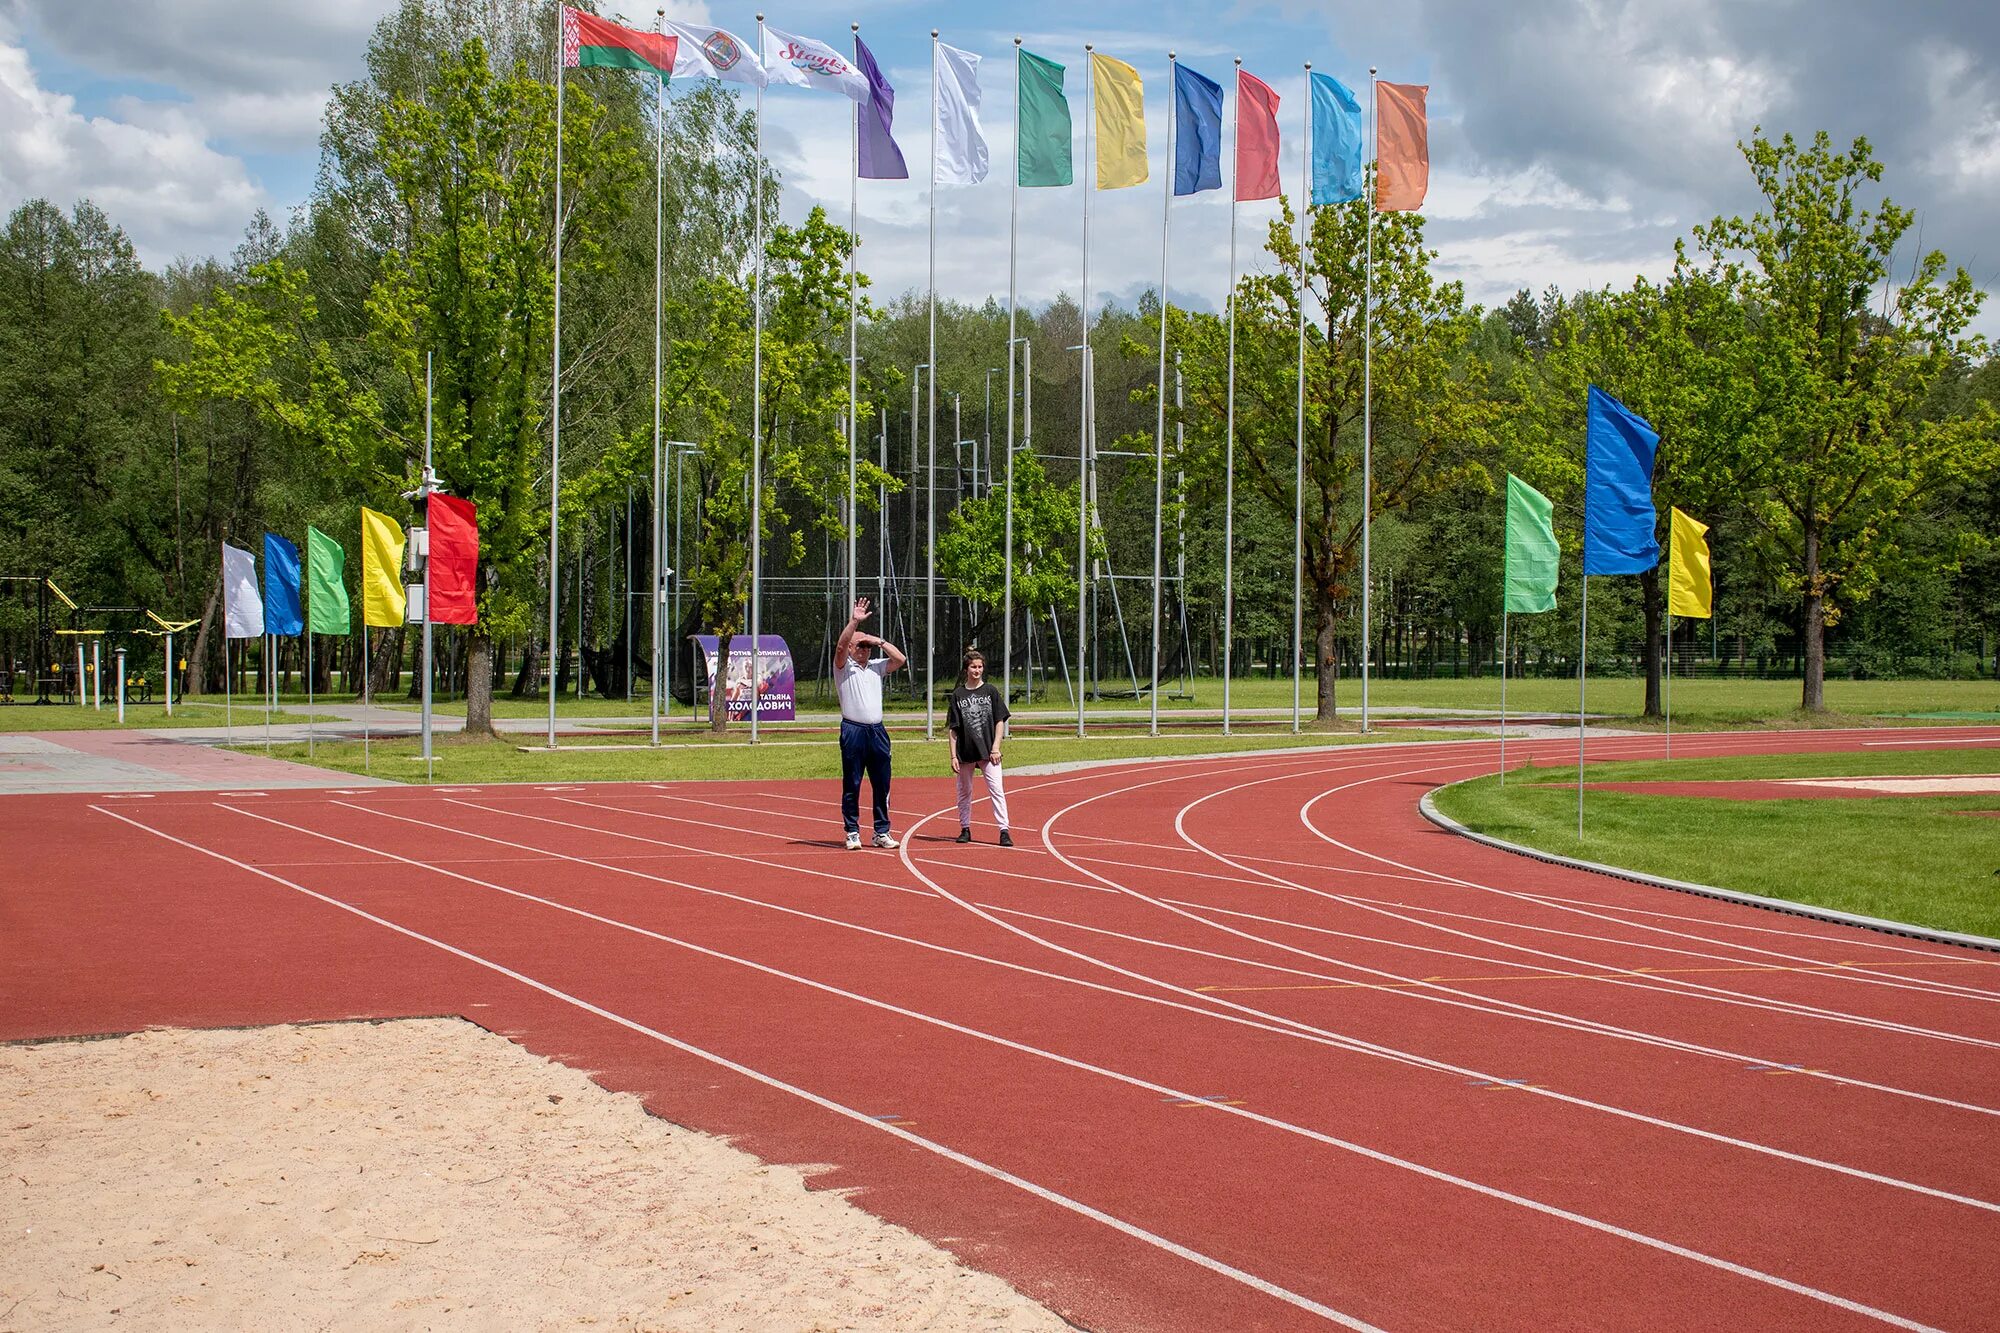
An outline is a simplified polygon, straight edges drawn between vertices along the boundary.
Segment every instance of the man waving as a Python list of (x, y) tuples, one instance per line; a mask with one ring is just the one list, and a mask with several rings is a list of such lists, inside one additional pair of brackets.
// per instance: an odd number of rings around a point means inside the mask
[(864, 770), (871, 790), (875, 848), (895, 849), (899, 844), (890, 832), (889, 795), (891, 776), (891, 742), (883, 721), (883, 686), (886, 675), (906, 664), (906, 657), (897, 647), (859, 629), (870, 614), (870, 600), (862, 596), (853, 603), (850, 619), (835, 647), (834, 667), (842, 718), (840, 737), (843, 783), (841, 804), (847, 850), (858, 850), (862, 846), (859, 824), (859, 793)]

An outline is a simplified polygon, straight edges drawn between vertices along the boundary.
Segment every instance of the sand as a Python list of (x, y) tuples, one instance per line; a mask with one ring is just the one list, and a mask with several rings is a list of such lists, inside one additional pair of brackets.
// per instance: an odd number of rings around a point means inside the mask
[(1062, 1330), (1066, 1324), (1003, 1283), (829, 1192), (808, 1192), (804, 1176), (646, 1114), (639, 1102), (463, 1021), (439, 1019), (222, 1031), (159, 1030), (116, 1039), (0, 1047), (0, 1330), (247, 1328), (781, 1330), (892, 1329)]

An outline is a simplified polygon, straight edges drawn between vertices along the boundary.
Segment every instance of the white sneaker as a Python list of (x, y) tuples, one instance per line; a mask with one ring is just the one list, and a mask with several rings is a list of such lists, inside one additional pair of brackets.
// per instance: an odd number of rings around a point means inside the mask
[(848, 832), (845, 837), (845, 849), (850, 850), (860, 850), (862, 846), (861, 838), (859, 832)]
[(891, 835), (886, 833), (876, 834), (873, 840), (873, 846), (882, 849), (895, 849), (899, 847), (899, 842)]

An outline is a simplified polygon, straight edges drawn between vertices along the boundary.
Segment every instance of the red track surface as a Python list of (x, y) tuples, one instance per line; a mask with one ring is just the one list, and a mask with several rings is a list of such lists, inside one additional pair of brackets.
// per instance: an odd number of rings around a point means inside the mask
[[(1101, 768), (1014, 783), (1019, 850), (957, 846), (946, 783), (898, 784), (909, 840), (902, 855), (840, 851), (829, 784), (748, 783), (10, 799), (0, 803), (1, 1038), (420, 1013), (459, 1013), (771, 1160), (836, 1164), (814, 1181), (941, 1242), (1090, 1328), (1211, 1330), (1369, 1324), (1393, 1328), (2000, 1326), (2000, 957), (1809, 921), (1549, 867), (1439, 833), (1415, 813), (1424, 789), (1492, 767), (1490, 745), (1434, 745)], [(2000, 744), (2000, 730), (1678, 736), (1679, 755), (1942, 742)], [(1595, 757), (1652, 757), (1657, 740), (1596, 741)], [(1515, 743), (1559, 762), (1567, 743)]]

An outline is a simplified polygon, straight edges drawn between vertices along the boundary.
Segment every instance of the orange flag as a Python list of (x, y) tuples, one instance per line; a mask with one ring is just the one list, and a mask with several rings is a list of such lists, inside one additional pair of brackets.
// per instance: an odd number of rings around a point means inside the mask
[(1429, 166), (1426, 101), (1429, 86), (1380, 82), (1376, 83), (1377, 157), (1376, 207), (1380, 211), (1413, 211), (1421, 208), (1427, 191)]

